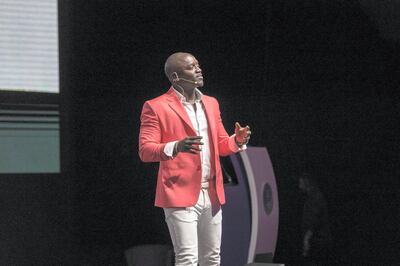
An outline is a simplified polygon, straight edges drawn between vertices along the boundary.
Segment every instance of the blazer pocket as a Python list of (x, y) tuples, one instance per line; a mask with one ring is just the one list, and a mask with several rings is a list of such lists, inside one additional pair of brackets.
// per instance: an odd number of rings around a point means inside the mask
[(180, 177), (179, 175), (168, 175), (164, 177), (163, 180), (164, 185), (168, 186), (166, 187), (171, 187), (178, 182), (178, 181)]

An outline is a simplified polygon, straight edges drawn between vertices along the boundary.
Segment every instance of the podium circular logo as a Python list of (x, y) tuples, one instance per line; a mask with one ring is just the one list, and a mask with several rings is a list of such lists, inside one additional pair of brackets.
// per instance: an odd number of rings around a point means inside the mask
[(271, 213), (273, 209), (273, 196), (271, 187), (267, 182), (264, 186), (263, 193), (263, 201), (264, 209), (267, 214), (267, 215), (271, 214)]

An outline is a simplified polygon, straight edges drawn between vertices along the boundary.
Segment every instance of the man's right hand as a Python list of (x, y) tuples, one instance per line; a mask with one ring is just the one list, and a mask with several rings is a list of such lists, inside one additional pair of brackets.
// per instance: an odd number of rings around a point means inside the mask
[(203, 145), (202, 141), (201, 143), (202, 136), (190, 136), (176, 143), (174, 155), (175, 156), (180, 152), (184, 152), (188, 153), (197, 154), (201, 151), (201, 149), (200, 145)]

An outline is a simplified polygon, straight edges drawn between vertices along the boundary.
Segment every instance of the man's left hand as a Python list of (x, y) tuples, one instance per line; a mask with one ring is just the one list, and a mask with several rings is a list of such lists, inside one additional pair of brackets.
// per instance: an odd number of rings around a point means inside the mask
[(235, 124), (235, 137), (236, 143), (240, 146), (247, 144), (250, 138), (251, 133), (250, 128), (249, 126), (243, 127), (237, 122)]

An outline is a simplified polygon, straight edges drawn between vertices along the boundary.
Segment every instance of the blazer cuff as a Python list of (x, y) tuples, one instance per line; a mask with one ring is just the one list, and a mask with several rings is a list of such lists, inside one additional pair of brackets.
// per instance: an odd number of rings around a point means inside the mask
[(228, 143), (230, 150), (234, 152), (242, 151), (247, 149), (247, 145), (238, 146), (236, 143), (235, 138), (236, 135), (234, 134), (231, 136), (230, 137)]
[(170, 158), (168, 159), (172, 159), (174, 158), (173, 153), (175, 145), (178, 141), (171, 141), (173, 142), (169, 142), (165, 145), (164, 150), (165, 155), (166, 155)]

